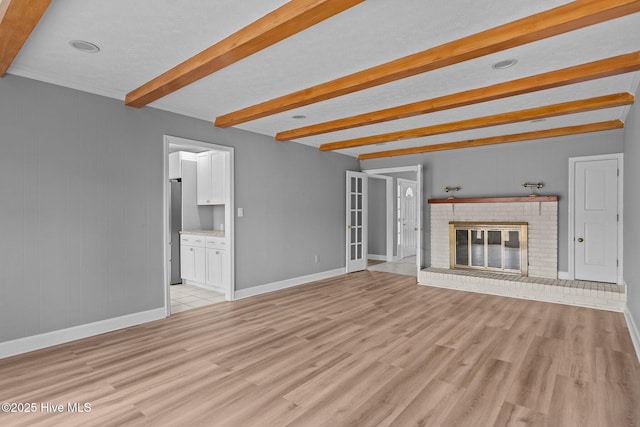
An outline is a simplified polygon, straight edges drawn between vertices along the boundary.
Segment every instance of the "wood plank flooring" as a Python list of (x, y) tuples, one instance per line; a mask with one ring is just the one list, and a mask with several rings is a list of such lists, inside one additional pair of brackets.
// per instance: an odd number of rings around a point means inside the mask
[[(568, 306), (420, 286), (410, 277), (378, 272), (364, 271), (249, 299), (199, 308), (159, 321), (7, 359), (0, 360), (0, 402), (37, 402), (37, 413), (0, 413), (1, 426), (100, 425), (111, 426), (404, 426), (640, 426), (640, 367), (622, 314)], [(68, 413), (67, 402), (91, 403), (90, 413)], [(43, 413), (40, 403), (65, 404), (64, 413)]]

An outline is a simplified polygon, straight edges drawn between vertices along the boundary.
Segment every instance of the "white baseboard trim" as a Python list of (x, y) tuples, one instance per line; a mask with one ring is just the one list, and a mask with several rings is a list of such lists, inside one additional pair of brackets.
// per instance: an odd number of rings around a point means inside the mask
[(0, 359), (72, 341), (116, 330), (125, 328), (152, 321), (161, 319), (166, 317), (166, 312), (164, 307), (141, 312), (95, 322), (59, 330), (31, 336), (0, 343)]
[(571, 280), (569, 274), (569, 272), (565, 271), (558, 271), (558, 279), (563, 280)]
[(235, 300), (237, 300), (262, 294), (297, 286), (308, 283), (334, 277), (345, 274), (345, 267), (336, 269), (299, 277), (257, 286), (245, 289), (235, 290)]
[(624, 315), (628, 328), (634, 347), (636, 352), (636, 356), (640, 362), (640, 334), (638, 328), (632, 315), (627, 305), (624, 311)]
[(368, 254), (367, 258), (371, 260), (387, 261), (387, 259), (388, 259), (386, 255)]

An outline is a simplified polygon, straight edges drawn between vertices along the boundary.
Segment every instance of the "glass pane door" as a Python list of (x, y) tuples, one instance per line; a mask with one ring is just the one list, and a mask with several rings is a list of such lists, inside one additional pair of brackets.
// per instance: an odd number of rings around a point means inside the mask
[(450, 244), (449, 248), (450, 268), (466, 268), (515, 273), (527, 275), (527, 223), (493, 223), (489, 224), (465, 222), (450, 222)]
[(471, 229), (471, 254), (472, 266), (481, 267), (485, 267), (485, 234), (484, 230)]
[(505, 240), (505, 247), (504, 251), (505, 259), (505, 269), (510, 270), (521, 270), (521, 262), (520, 237), (518, 231), (509, 231), (505, 233), (508, 237)]
[(487, 259), (488, 257), (487, 265), (488, 267), (502, 269), (502, 232), (498, 230), (487, 230)]
[(348, 171), (347, 176), (347, 272), (363, 270), (366, 268), (367, 259), (366, 236), (366, 202), (367, 177), (364, 173)]

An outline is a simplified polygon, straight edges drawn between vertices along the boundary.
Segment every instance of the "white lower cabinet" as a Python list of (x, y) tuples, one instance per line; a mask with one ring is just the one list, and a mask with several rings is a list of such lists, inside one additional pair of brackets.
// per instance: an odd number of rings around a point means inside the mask
[(229, 280), (226, 241), (224, 238), (216, 237), (206, 237), (201, 235), (181, 234), (181, 275), (182, 279), (207, 288), (222, 292), (226, 292)]
[(226, 242), (223, 238), (207, 237), (206, 240), (206, 284), (213, 289), (225, 291), (227, 284), (227, 277), (226, 273), (227, 269), (226, 246)]
[(221, 249), (207, 248), (206, 251), (206, 258), (207, 262), (206, 269), (206, 284), (214, 288), (224, 288), (224, 281), (223, 272), (225, 263), (226, 251)]
[(205, 261), (206, 251), (203, 236), (187, 235), (181, 235), (181, 279), (197, 282), (204, 282), (206, 277)]

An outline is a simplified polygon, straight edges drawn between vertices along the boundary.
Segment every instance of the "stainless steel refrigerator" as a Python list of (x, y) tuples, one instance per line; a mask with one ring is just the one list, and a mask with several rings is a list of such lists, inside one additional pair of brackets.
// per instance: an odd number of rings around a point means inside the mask
[(170, 245), (171, 249), (170, 262), (170, 284), (177, 284), (181, 283), (180, 254), (180, 237), (179, 233), (182, 226), (182, 184), (180, 179), (174, 179), (170, 181), (170, 201), (171, 199), (169, 216), (170, 226)]

